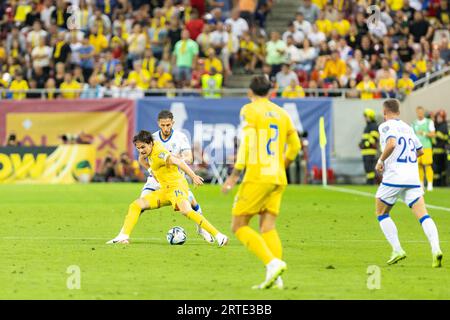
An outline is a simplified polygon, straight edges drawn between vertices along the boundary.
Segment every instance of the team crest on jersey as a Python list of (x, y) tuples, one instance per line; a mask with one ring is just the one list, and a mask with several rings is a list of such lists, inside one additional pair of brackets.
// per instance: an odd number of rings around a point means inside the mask
[(389, 126), (385, 126), (382, 130), (383, 133), (385, 133), (389, 130)]
[(160, 154), (159, 152), (158, 158), (163, 159), (165, 158), (166, 153), (165, 152), (161, 152)]

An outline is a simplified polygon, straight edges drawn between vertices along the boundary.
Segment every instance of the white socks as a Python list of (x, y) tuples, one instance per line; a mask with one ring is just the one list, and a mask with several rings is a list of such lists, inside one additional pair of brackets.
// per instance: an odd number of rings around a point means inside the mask
[(398, 236), (398, 232), (395, 224), (388, 214), (378, 216), (378, 220), (381, 228), (386, 238), (391, 245), (394, 251), (399, 252), (397, 251), (402, 251), (402, 250)]
[(436, 226), (434, 222), (429, 215), (425, 215), (419, 220), (421, 224), (425, 234), (427, 237), (431, 246), (432, 252), (434, 254), (441, 251), (440, 249), (438, 231)]
[[(395, 224), (388, 214), (385, 214), (377, 217), (381, 228), (386, 238), (391, 245), (394, 251), (398, 252), (402, 250), (398, 236), (398, 232)], [(424, 215), (419, 221), (421, 224), (425, 234), (427, 237), (431, 246), (432, 253), (435, 254), (441, 251), (439, 243), (439, 239), (438, 232), (437, 228), (434, 222), (429, 215)]]

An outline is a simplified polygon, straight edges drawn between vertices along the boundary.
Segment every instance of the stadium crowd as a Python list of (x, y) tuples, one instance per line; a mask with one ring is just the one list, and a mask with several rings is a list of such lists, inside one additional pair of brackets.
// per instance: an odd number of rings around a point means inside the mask
[[(382, 97), (404, 96), (413, 90), (415, 81), (448, 65), (450, 59), (449, 0), (395, 0), (383, 1), (309, 0), (299, 1), (299, 7), (283, 33), (272, 31), (265, 23), (272, 6), (282, 3), (270, 0), (8, 0), (0, 3), (0, 88), (15, 90), (6, 97), (11, 99), (38, 98), (42, 96), (31, 89), (47, 88), (46, 98), (83, 98), (158, 95), (175, 96), (174, 88), (201, 88), (205, 97), (218, 97), (227, 77), (242, 69), (247, 73), (264, 72), (273, 82), (278, 95), (288, 98), (299, 98), (308, 95), (333, 95), (317, 91), (305, 93), (304, 89), (329, 89), (348, 88), (347, 97), (367, 99)], [(378, 10), (368, 14), (365, 10), (372, 4), (378, 4)], [(164, 88), (165, 92), (147, 90)]]

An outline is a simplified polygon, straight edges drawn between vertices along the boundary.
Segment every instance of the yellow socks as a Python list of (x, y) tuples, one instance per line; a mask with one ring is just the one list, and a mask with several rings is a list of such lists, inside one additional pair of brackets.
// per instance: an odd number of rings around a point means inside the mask
[(429, 165), (425, 166), (425, 172), (428, 185), (433, 183), (434, 175), (432, 167), (432, 165)]
[(248, 226), (245, 226), (238, 229), (235, 233), (236, 237), (253, 253), (266, 265), (275, 258), (274, 254), (271, 251), (263, 238), (255, 231)]
[(419, 178), (421, 183), (424, 184), (424, 170), (423, 165), (418, 164), (420, 165), (418, 166), (419, 172)]
[(276, 258), (281, 259), (282, 259), (282, 246), (281, 241), (277, 232), (276, 229), (273, 229), (267, 232), (263, 233), (262, 232), (262, 237), (270, 250)]
[(208, 232), (213, 236), (216, 237), (216, 236), (219, 232), (204, 216), (192, 210), (193, 211), (188, 212), (186, 215), (187, 218), (193, 221), (202, 228)]
[(132, 231), (138, 220), (142, 210), (140, 206), (134, 202), (130, 204), (127, 216), (126, 216), (123, 227), (121, 233), (122, 233), (128, 236), (130, 235)]

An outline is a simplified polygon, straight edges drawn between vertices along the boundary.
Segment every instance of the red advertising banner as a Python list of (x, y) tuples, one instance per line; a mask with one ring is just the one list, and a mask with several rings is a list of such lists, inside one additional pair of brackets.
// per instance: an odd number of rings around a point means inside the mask
[(126, 99), (85, 99), (69, 100), (58, 99), (54, 100), (24, 100), (20, 101), (6, 100), (0, 101), (0, 145), (4, 145), (8, 136), (14, 133), (22, 146), (56, 146), (62, 143), (61, 135), (76, 136), (82, 134), (89, 139), (96, 148), (97, 164), (108, 155), (118, 158), (122, 152), (132, 153), (132, 144), (131, 140), (135, 129), (135, 114), (134, 101)]

